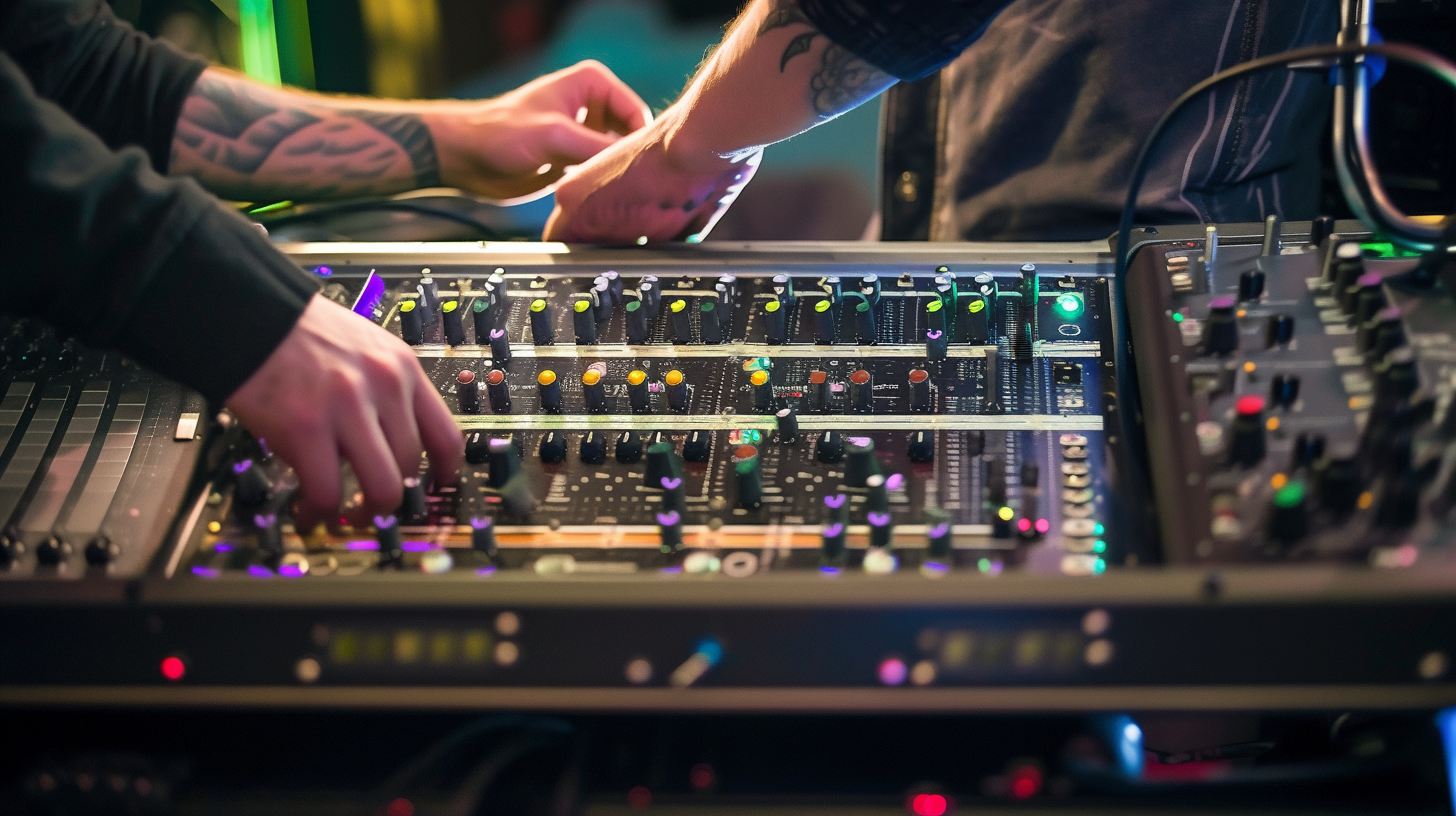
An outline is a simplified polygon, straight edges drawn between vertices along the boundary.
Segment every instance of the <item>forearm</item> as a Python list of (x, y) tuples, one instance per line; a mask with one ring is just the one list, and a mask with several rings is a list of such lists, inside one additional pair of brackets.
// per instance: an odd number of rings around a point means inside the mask
[(224, 70), (210, 67), (197, 81), (185, 103), (173, 139), (170, 172), (191, 176), (220, 196), (239, 200), (314, 199), (387, 194), (440, 184), (440, 159), (426, 119), (429, 113), (453, 103), (405, 102), (327, 96), (291, 89), (269, 87)]
[(800, 11), (796, 0), (754, 0), (664, 120), (664, 141), (670, 154), (684, 156), (707, 153), (722, 157), (733, 157), (794, 135), (837, 116), (873, 98), (897, 81), (829, 40)]

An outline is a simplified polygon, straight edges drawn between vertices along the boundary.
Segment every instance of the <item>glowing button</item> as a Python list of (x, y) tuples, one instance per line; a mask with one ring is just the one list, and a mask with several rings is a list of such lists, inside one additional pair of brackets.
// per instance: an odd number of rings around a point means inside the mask
[(675, 313), (679, 313), (685, 310), (687, 305), (686, 301), (681, 299), (676, 299), (670, 303), (669, 309)]
[(949, 805), (945, 796), (938, 794), (921, 793), (915, 795), (911, 798), (909, 810), (916, 816), (944, 816), (948, 811)]
[(627, 379), (629, 384), (634, 386), (643, 384), (646, 379), (646, 373), (640, 370), (635, 370), (630, 372)]
[(185, 676), (186, 670), (186, 666), (184, 662), (181, 658), (174, 655), (166, 657), (161, 661), (160, 670), (164, 678), (172, 682), (180, 681)]
[(582, 383), (585, 385), (595, 385), (600, 382), (601, 377), (597, 371), (588, 369), (582, 376)]
[(765, 305), (765, 311), (771, 313), (779, 311), (781, 307), (780, 301), (776, 300), (770, 300)]
[(586, 300), (579, 300), (574, 303), (573, 308), (576, 313), (583, 313), (587, 311), (591, 308), (591, 303)]
[(416, 301), (412, 300), (407, 300), (400, 303), (399, 310), (403, 313), (405, 313), (414, 311), (416, 307)]
[(1014, 515), (1014, 510), (1008, 506), (1002, 506), (997, 512), (997, 516), (1004, 521), (1010, 521)]
[(1263, 397), (1258, 395), (1245, 395), (1238, 398), (1236, 405), (1236, 412), (1242, 416), (1258, 416), (1264, 409), (1265, 403)]
[(546, 300), (537, 298), (530, 303), (530, 311), (539, 313), (545, 311), (547, 304)]
[(556, 376), (554, 371), (549, 370), (544, 370), (539, 373), (537, 379), (539, 385), (544, 386), (550, 385), (556, 381)]
[(750, 378), (751, 383), (756, 386), (767, 384), (769, 377), (767, 372), (760, 370), (753, 372)]
[(814, 310), (821, 313), (829, 311), (832, 306), (829, 300), (825, 299), (815, 303)]

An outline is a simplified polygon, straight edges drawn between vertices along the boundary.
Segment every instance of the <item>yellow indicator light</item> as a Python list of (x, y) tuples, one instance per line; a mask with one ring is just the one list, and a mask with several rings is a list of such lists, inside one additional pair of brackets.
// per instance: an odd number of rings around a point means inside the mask
[(545, 299), (539, 299), (539, 298), (532, 301), (530, 305), (530, 311), (539, 313), (544, 311), (547, 307), (547, 303)]
[(1247, 373), (1253, 373), (1256, 369), (1256, 364), (1251, 361), (1243, 363), (1243, 370)]
[(544, 386), (549, 385), (555, 382), (556, 378), (554, 371), (548, 370), (544, 370), (539, 373), (537, 378), (538, 384)]
[(215, 534), (221, 531), (221, 523), (217, 521), (210, 521), (207, 526), (208, 531)]
[(400, 303), (399, 310), (402, 312), (412, 312), (416, 307), (416, 301), (412, 300), (407, 300)]
[(753, 373), (750, 379), (752, 384), (756, 386), (764, 385), (769, 379), (767, 372), (760, 370)]
[(680, 313), (685, 309), (687, 305), (685, 300), (681, 299), (678, 299), (671, 302), (670, 306), (670, 310), (675, 313)]
[(770, 300), (765, 305), (765, 311), (770, 313), (777, 312), (781, 307), (780, 301), (776, 300)]
[(676, 369), (668, 371), (664, 378), (667, 385), (674, 386), (681, 384), (683, 381), (683, 374)]
[(985, 309), (985, 301), (982, 299), (973, 299), (968, 306), (968, 311), (973, 314), (978, 313)]
[(998, 517), (1002, 520), (1009, 521), (1013, 518), (1014, 512), (1012, 508), (1008, 506), (1002, 506), (997, 512)]
[(1373, 494), (1369, 491), (1365, 491), (1360, 494), (1357, 499), (1357, 507), (1362, 510), (1367, 509), (1373, 505)]
[(1242, 309), (1236, 310), (1236, 316), (1239, 318), (1243, 318), (1247, 315), (1246, 310)]
[(590, 302), (585, 300), (579, 300), (574, 303), (573, 308), (575, 312), (580, 313), (586, 312), (591, 306)]
[(1283, 473), (1275, 473), (1270, 480), (1270, 484), (1273, 489), (1278, 490), (1284, 487), (1288, 482), (1288, 477)]
[(628, 383), (635, 386), (643, 384), (646, 380), (646, 373), (640, 370), (634, 370), (628, 374)]
[(825, 299), (815, 303), (814, 310), (820, 313), (829, 311), (832, 306), (829, 300)]
[(582, 383), (585, 385), (596, 385), (600, 380), (600, 375), (595, 370), (588, 370), (582, 374)]
[(1280, 422), (1279, 418), (1275, 416), (1271, 416), (1266, 421), (1266, 429), (1269, 431), (1276, 431), (1280, 426)]
[(934, 299), (927, 303), (926, 310), (929, 313), (940, 311), (943, 309), (943, 302), (938, 299)]
[(455, 311), (458, 306), (458, 301), (451, 300), (442, 304), (442, 312), (449, 313)]

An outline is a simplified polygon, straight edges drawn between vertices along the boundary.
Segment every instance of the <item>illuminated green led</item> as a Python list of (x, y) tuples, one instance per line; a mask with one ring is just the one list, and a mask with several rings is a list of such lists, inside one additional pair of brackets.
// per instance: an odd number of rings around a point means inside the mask
[(1173, 322), (1180, 323), (1184, 321), (1185, 317), (1181, 312), (1174, 312), (1172, 315)]
[(860, 313), (865, 313), (870, 311), (871, 307), (868, 301), (862, 299), (856, 306), (856, 311)]
[(488, 307), (488, 303), (482, 299), (476, 299), (473, 303), (472, 308), (473, 312), (478, 313), (484, 312)]
[(989, 559), (982, 557), (977, 563), (978, 570), (983, 573), (989, 573), (991, 569), (991, 563)]
[(1079, 317), (1083, 312), (1085, 307), (1082, 299), (1078, 294), (1066, 293), (1056, 296), (1053, 305), (1059, 316), (1066, 320), (1073, 320)]
[(1274, 493), (1273, 502), (1275, 506), (1284, 509), (1296, 508), (1304, 503), (1306, 490), (1304, 484), (1299, 481), (1291, 481)]
[(1096, 523), (1094, 529), (1094, 534), (1098, 536), (1104, 535), (1105, 530), (1103, 523)]
[(454, 312), (458, 307), (458, 301), (446, 301), (442, 306), (442, 311), (446, 313)]
[(632, 300), (628, 300), (624, 308), (628, 313), (639, 311), (642, 307), (641, 300), (633, 299)]
[(1098, 539), (1094, 544), (1093, 551), (1097, 553), (1101, 553), (1105, 552), (1107, 546), (1105, 540)]
[(1106, 568), (1106, 564), (1105, 560), (1099, 557), (1094, 561), (1093, 568), (1094, 574), (1100, 574), (1104, 572)]
[(754, 444), (761, 442), (763, 436), (761, 431), (756, 429), (751, 429), (742, 432), (742, 437), (747, 443)]

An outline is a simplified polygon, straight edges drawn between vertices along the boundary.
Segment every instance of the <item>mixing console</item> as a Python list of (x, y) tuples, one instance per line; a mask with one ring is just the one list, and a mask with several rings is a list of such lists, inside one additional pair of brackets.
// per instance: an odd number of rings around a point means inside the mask
[[(167, 702), (168, 682), (203, 683), (193, 701), (237, 702), (240, 688), (353, 686), (391, 700), (390, 685), (452, 686), (454, 705), (944, 708), (1209, 705), (1209, 685), (1237, 684), (1247, 705), (1419, 705), (1456, 699), (1456, 687), (1440, 682), (1456, 649), (1448, 549), (1455, 501), (1456, 303), (1442, 284), (1347, 223), (1146, 229), (1121, 286), (1105, 247), (1091, 244), (698, 246), (610, 250), (527, 244), (297, 245), (289, 249), (331, 298), (404, 339), (453, 412), (467, 444), (458, 484), (433, 485), (423, 460), (397, 512), (350, 527), (357, 489), (348, 471), (341, 519), (308, 531), (291, 524), (294, 474), (225, 415), (209, 416), (197, 398), (109, 356), (74, 350), (22, 325), (8, 339), (0, 493), (9, 588), (0, 655), (53, 654), (57, 640), (87, 645), (87, 659), (0, 660), (0, 700), (61, 700), (78, 683), (118, 688), (114, 700)], [(966, 694), (943, 698), (837, 697), (825, 688), (946, 685)], [(614, 697), (697, 685), (813, 692), (810, 696)], [(1019, 686), (1022, 697), (976, 696), (988, 686)], [(256, 695), (254, 701), (362, 699)], [(121, 582), (55, 581), (103, 573)]]

